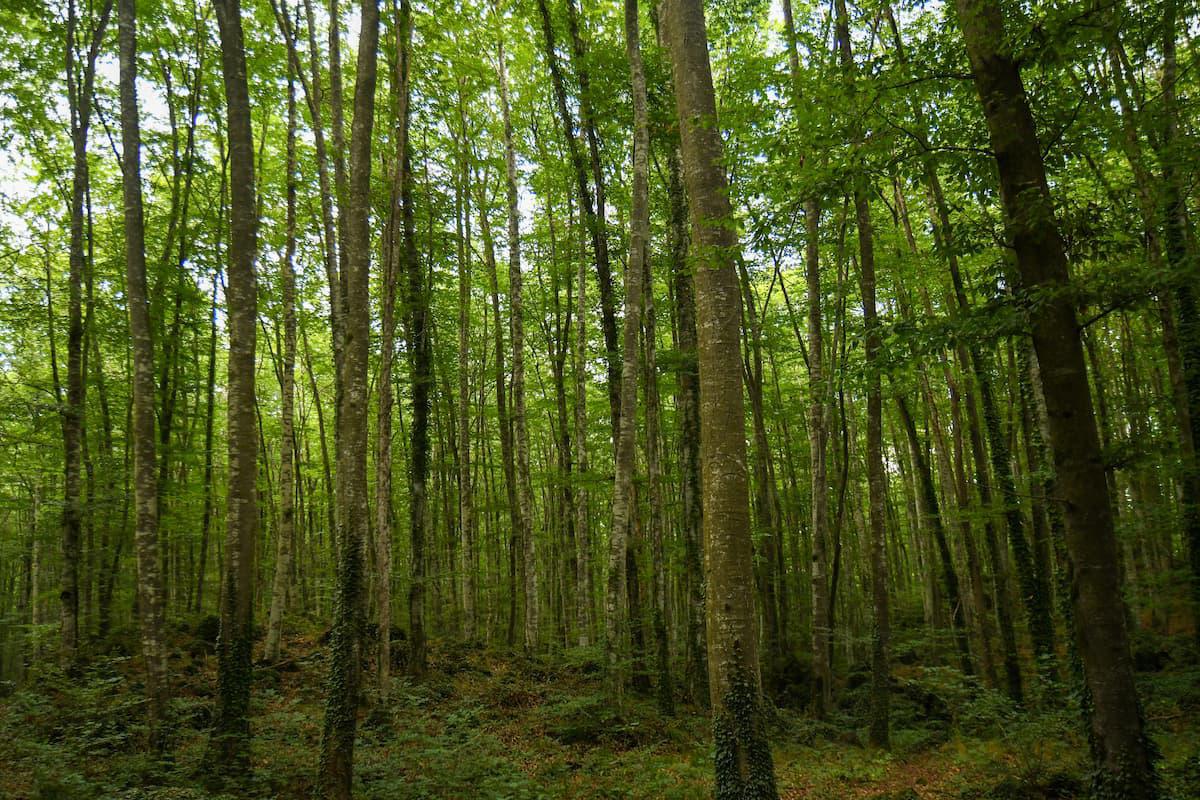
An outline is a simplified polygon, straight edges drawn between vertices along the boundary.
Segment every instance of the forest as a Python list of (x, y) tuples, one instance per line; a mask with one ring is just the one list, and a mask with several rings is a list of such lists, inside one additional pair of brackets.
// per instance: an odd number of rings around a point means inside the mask
[(638, 798), (960, 800), (1186, 800), (1200, 797), (1200, 274), (1200, 4), (1190, 0), (115, 0), (0, 0), (0, 798), (16, 800), (230, 800), (234, 798)]

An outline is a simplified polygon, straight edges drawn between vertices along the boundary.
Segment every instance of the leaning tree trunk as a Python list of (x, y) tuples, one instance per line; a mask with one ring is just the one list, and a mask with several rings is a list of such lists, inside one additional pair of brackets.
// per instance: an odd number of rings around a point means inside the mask
[(1135, 684), (1121, 586), (1113, 512), (1106, 495), (1095, 490), (1105, 482), (1103, 462), (1064, 246), (1056, 221), (1035, 124), (1016, 61), (1005, 45), (1003, 10), (995, 0), (957, 0), (958, 15), (997, 162), (1006, 224), (1014, 247), (1019, 274), (1019, 290), (1035, 295), (1040, 305), (1030, 320), (1045, 402), (1059, 496), (1062, 501), (1067, 543), (1074, 569), (1073, 591), (1077, 642), (1091, 700), (1090, 721), (1098, 794), (1126, 798), (1151, 798), (1157, 796), (1157, 782)]
[(743, 389), (740, 356), (739, 284), (735, 266), (737, 235), (729, 222), (732, 216), (716, 109), (702, 0), (667, 0), (663, 6), (681, 133), (681, 149), (694, 237), (696, 301), (700, 382), (701, 452), (704, 506), (703, 525), (707, 566), (708, 661), (715, 744), (715, 794), (717, 798), (777, 798), (774, 771), (763, 715), (754, 594)]
[(137, 67), (136, 5), (134, 0), (120, 0), (118, 11), (120, 66), (120, 95), (127, 302), (134, 369), (132, 415), (134, 460), (135, 542), (138, 562), (137, 595), (141, 642), (146, 668), (146, 686), (151, 741), (156, 750), (164, 746), (163, 716), (166, 710), (167, 680), (163, 637), (164, 603), (159, 562), (154, 394), (154, 356), (147, 286), (140, 162), (141, 141), (136, 93)]
[(230, 241), (226, 291), (229, 338), (227, 402), (228, 468), (227, 523), (218, 662), (218, 710), (212, 738), (217, 769), (246, 770), (249, 766), (249, 708), (252, 672), (254, 549), (258, 531), (257, 484), (257, 440), (255, 378), (257, 287), (255, 263), (257, 244), (257, 206), (255, 197), (254, 154), (240, 0), (214, 0), (220, 32), (229, 143), (230, 183)]

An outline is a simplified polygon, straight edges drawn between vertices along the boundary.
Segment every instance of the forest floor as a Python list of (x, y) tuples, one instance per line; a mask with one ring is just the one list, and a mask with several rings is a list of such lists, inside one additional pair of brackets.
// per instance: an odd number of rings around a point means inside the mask
[[(702, 798), (710, 796), (711, 755), (708, 721), (700, 708), (682, 704), (670, 718), (660, 714), (651, 696), (628, 692), (619, 708), (606, 694), (595, 650), (574, 650), (543, 659), (434, 642), (429, 675), (417, 684), (397, 677), (389, 714), (365, 713), (356, 754), (356, 797), (366, 800), (425, 798)], [(9, 800), (209, 800), (232, 798), (304, 798), (310, 796), (323, 722), (323, 652), (318, 631), (288, 638), (282, 667), (257, 667), (253, 699), (253, 776), (239, 787), (212, 788), (201, 770), (216, 681), (210, 638), (178, 628), (172, 654), (171, 757), (167, 762), (147, 757), (137, 659), (124, 655), (97, 657), (75, 675), (45, 670), (0, 700), (0, 799)], [(907, 657), (902, 642), (895, 667), (892, 748), (887, 752), (863, 747), (867, 682), (863, 673), (851, 673), (838, 691), (838, 708), (825, 723), (783, 708), (773, 713), (772, 734), (780, 793), (785, 800), (949, 798), (1011, 800), (1084, 797), (1087, 747), (1074, 711), (1019, 711), (998, 695), (971, 688), (954, 670), (921, 667), (913, 657), (921, 645), (915, 640)], [(1200, 667), (1184, 648), (1167, 643), (1139, 660), (1147, 717), (1162, 755), (1161, 770), (1168, 798), (1200, 798)]]

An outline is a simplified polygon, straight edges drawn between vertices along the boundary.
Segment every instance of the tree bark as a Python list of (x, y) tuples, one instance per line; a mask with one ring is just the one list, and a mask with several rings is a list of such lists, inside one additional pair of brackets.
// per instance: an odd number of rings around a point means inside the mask
[(79, 564), (83, 509), (80, 498), (85, 398), (84, 359), (85, 330), (82, 309), (82, 289), (87, 261), (84, 245), (85, 201), (90, 181), (87, 152), (88, 135), (93, 104), (95, 66), (113, 6), (112, 0), (106, 0), (94, 22), (82, 67), (76, 66), (78, 11), (75, 0), (68, 2), (65, 67), (69, 101), (73, 162), (69, 214), (70, 218), (67, 380), (65, 403), (59, 398), (64, 451), (64, 496), (61, 543), (63, 560), (60, 584), (61, 627), (60, 636), (60, 657), (65, 664), (75, 660), (79, 637)]
[(516, 535), (520, 550), (524, 615), (523, 640), (525, 649), (531, 651), (537, 648), (539, 630), (539, 605), (537, 556), (532, 534), (532, 489), (530, 477), (528, 428), (525, 397), (523, 278), (521, 269), (520, 224), (515, 150), (504, 52), (501, 44), (498, 65), (505, 149), (510, 321), (512, 355), (512, 388), (516, 494), (517, 498)]
[(151, 744), (159, 752), (165, 747), (164, 715), (168, 696), (165, 652), (163, 640), (164, 606), (158, 547), (157, 478), (156, 471), (154, 354), (146, 276), (145, 241), (140, 168), (141, 141), (136, 93), (137, 65), (136, 7), (134, 0), (120, 0), (118, 5), (121, 129), (127, 301), (133, 355), (133, 430), (135, 503), (136, 507), (135, 538), (138, 559), (137, 594), (142, 652), (146, 667), (146, 686)]
[(212, 741), (217, 770), (245, 771), (249, 766), (249, 707), (252, 673), (254, 555), (258, 530), (256, 402), (255, 377), (257, 294), (256, 261), (258, 228), (253, 142), (240, 0), (214, 0), (220, 32), (230, 163), (230, 240), (226, 303), (230, 341), (228, 361), (228, 483), (226, 541), (221, 614), (221, 632), (218, 644), (218, 706)]
[(715, 744), (715, 797), (720, 798), (777, 798), (773, 765), (763, 717), (754, 595), (743, 388), (740, 364), (739, 289), (735, 260), (738, 246), (722, 163), (723, 147), (718, 126), (704, 13), (701, 0), (666, 0), (663, 9), (681, 131), (681, 150), (693, 232), (700, 388), (701, 456), (705, 505), (703, 523), (707, 570), (708, 660)]
[(1157, 796), (1157, 783), (1135, 684), (1121, 586), (1112, 507), (1095, 489), (1104, 483), (1104, 469), (1063, 242), (1056, 221), (1034, 120), (1016, 61), (999, 33), (1005, 29), (1001, 6), (993, 0), (957, 0), (958, 16), (997, 162), (1006, 225), (1015, 251), (1020, 280), (1019, 287), (1038, 306), (1031, 316), (1033, 344), (1039, 365), (1058, 488), (1063, 505), (1067, 544), (1074, 566), (1073, 592), (1078, 646), (1092, 702), (1091, 727), (1098, 794), (1139, 799)]
[[(886, 476), (883, 460), (882, 427), (882, 397), (878, 358), (881, 342), (876, 304), (876, 285), (873, 234), (865, 175), (861, 170), (855, 179), (854, 202), (859, 245), (860, 291), (862, 296), (867, 388), (866, 458), (868, 475), (870, 564), (874, 625), (872, 636), (872, 675), (870, 739), (874, 746), (887, 747), (889, 740), (889, 675), (888, 656), (890, 633), (886, 536)], [(851, 96), (855, 94), (855, 68), (851, 48), (848, 17), (844, 0), (836, 0), (836, 33), (844, 78)], [(861, 141), (861, 131), (853, 132), (856, 152)]]
[(295, 526), (294, 394), (296, 349), (295, 282), (296, 230), (296, 109), (294, 82), (291, 77), (292, 62), (288, 62), (288, 123), (286, 149), (286, 239), (284, 259), (280, 271), (284, 341), (280, 373), (281, 411), (279, 486), (279, 523), (277, 533), (276, 561), (273, 580), (264, 658), (270, 663), (279, 660), (283, 613), (287, 606), (292, 567)]
[(340, 545), (330, 646), (328, 689), (318, 779), (319, 790), (325, 798), (351, 799), (365, 604), (364, 557), (369, 521), (367, 473), (368, 433), (368, 357), (370, 338), (369, 280), (370, 266), (370, 172), (380, 14), (377, 0), (362, 0), (350, 152), (350, 172), (345, 220), (344, 317), (341, 375), (342, 392), (337, 441), (337, 491), (339, 506)]

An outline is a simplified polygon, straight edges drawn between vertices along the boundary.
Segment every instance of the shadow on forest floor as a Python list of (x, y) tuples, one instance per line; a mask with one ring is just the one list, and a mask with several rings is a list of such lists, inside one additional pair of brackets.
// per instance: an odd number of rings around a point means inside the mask
[[(554, 657), (532, 658), (482, 648), (434, 643), (429, 676), (418, 683), (396, 677), (388, 712), (364, 710), (356, 757), (356, 796), (365, 800), (425, 798), (700, 798), (709, 796), (711, 765), (707, 720), (700, 708), (681, 702), (674, 717), (662, 717), (651, 697), (628, 692), (620, 708), (605, 693), (597, 650), (569, 650)], [(211, 715), (216, 668), (202, 624), (175, 631), (170, 667), (173, 687), (170, 761), (158, 761), (142, 753), (145, 736), (138, 660), (127, 655), (94, 656), (78, 675), (41, 671), (0, 702), (0, 794), (4, 800), (222, 800), (226, 798), (301, 798), (310, 796), (323, 722), (323, 651), (318, 630), (288, 637), (281, 667), (257, 667), (253, 706), (253, 775), (244, 785), (219, 795), (195, 788)], [(890, 753), (862, 748), (867, 684), (854, 671), (843, 676), (836, 709), (824, 723), (783, 708), (773, 714), (772, 735), (781, 797), (819, 800), (840, 798), (1002, 800), (1084, 797), (1087, 749), (1075, 711), (1022, 712), (997, 695), (974, 687), (953, 670), (898, 663), (894, 677), (893, 746)], [(1150, 728), (1163, 754), (1161, 766), (1169, 798), (1200, 798), (1200, 671), (1192, 659), (1166, 659), (1141, 675)]]

